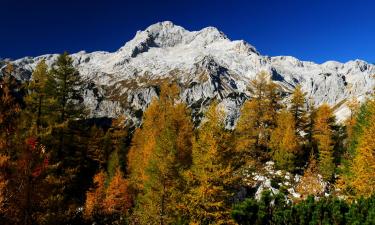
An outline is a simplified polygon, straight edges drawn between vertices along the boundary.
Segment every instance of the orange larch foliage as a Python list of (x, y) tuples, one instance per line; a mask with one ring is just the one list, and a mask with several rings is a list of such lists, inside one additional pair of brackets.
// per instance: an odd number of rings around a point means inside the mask
[(101, 171), (95, 175), (93, 181), (94, 179), (94, 184), (95, 186), (89, 190), (86, 194), (86, 199), (84, 211), (84, 216), (87, 218), (91, 218), (96, 214), (103, 214), (103, 210), (102, 207), (105, 197), (105, 184), (106, 174), (102, 171)]
[(128, 211), (132, 206), (132, 199), (130, 195), (128, 185), (128, 181), (124, 178), (123, 177), (121, 172), (119, 168), (118, 168), (115, 174), (115, 175), (110, 182), (106, 191), (105, 200), (104, 198), (103, 206), (104, 212), (108, 214), (119, 214), (123, 215), (127, 213)]

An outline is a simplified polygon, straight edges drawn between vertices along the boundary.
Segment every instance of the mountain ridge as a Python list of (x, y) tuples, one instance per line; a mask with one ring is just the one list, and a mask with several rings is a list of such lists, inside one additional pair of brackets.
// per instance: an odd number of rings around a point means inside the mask
[[(273, 57), (261, 55), (254, 46), (242, 40), (231, 41), (225, 34), (214, 27), (209, 27), (196, 31), (189, 31), (168, 21), (164, 21), (151, 25), (142, 31), (138, 31), (133, 39), (127, 42), (115, 52), (98, 51), (89, 53), (82, 51), (71, 55), (77, 68), (82, 76), (91, 85), (85, 89), (85, 103), (91, 111), (91, 116), (96, 117), (102, 116), (115, 117), (121, 114), (126, 114), (136, 122), (140, 122), (139, 116), (157, 93), (156, 85), (163, 79), (176, 80), (182, 87), (181, 97), (193, 110), (193, 115), (199, 119), (205, 107), (215, 98), (219, 99), (228, 113), (228, 125), (233, 126), (239, 115), (240, 106), (249, 95), (246, 88), (249, 82), (260, 71), (267, 71), (273, 80), (281, 85), (287, 94), (291, 92), (296, 85), (301, 85), (308, 98), (312, 98), (317, 104), (326, 102), (332, 106), (337, 106), (336, 113), (339, 120), (345, 119), (349, 113), (345, 103), (347, 99), (355, 97), (362, 101), (371, 93), (375, 83), (372, 77), (375, 73), (375, 66), (362, 60), (354, 60), (343, 63), (335, 61), (329, 61), (319, 64), (308, 61), (303, 61), (291, 56), (277, 56)], [(36, 57), (26, 57), (12, 61), (17, 70), (16, 77), (21, 80), (29, 80), (33, 69), (40, 60), (45, 59), (49, 66), (56, 58), (58, 54), (48, 54)]]

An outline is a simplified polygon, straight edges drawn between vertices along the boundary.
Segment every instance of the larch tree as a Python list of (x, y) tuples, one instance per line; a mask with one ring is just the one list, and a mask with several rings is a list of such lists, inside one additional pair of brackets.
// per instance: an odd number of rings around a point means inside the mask
[(124, 221), (126, 216), (128, 216), (129, 210), (132, 206), (133, 202), (129, 191), (129, 187), (128, 182), (123, 176), (120, 168), (117, 168), (116, 172), (109, 184), (106, 190), (106, 194), (103, 203), (104, 212), (108, 215), (110, 215), (112, 221)]
[(243, 106), (241, 111), (241, 115), (238, 121), (237, 126), (235, 131), (236, 141), (235, 147), (238, 153), (243, 155), (248, 162), (259, 157), (262, 158), (268, 158), (267, 153), (269, 148), (268, 144), (270, 139), (271, 131), (276, 127), (277, 113), (282, 107), (279, 100), (281, 100), (279, 86), (273, 82), (269, 80), (269, 75), (265, 72), (260, 72), (255, 79), (250, 82), (249, 90), (251, 94), (250, 100), (246, 101)]
[(0, 220), (5, 221), (6, 219), (6, 215), (8, 214), (9, 206), (9, 199), (11, 195), (11, 193), (9, 185), (9, 175), (10, 171), (9, 170), (10, 166), (10, 162), (9, 157), (3, 154), (0, 154)]
[(293, 116), (290, 112), (286, 110), (282, 110), (278, 115), (276, 128), (271, 133), (270, 145), (272, 157), (275, 162), (277, 167), (287, 170), (292, 171), (295, 169), (295, 160), (298, 155), (300, 147), (298, 141), (298, 137), (295, 131), (295, 125)]
[(350, 168), (352, 175), (352, 180), (350, 183), (355, 191), (355, 195), (369, 197), (375, 193), (375, 101), (371, 99), (368, 103), (369, 112), (370, 116), (368, 118), (367, 125), (363, 127), (363, 132), (361, 136), (358, 141), (358, 144), (355, 150), (355, 155)]
[(47, 86), (47, 90), (48, 94), (56, 100), (56, 104), (52, 105), (52, 109), (56, 115), (56, 123), (63, 123), (70, 119), (74, 119), (81, 118), (85, 115), (84, 107), (82, 103), (83, 99), (82, 94), (83, 86), (83, 82), (79, 73), (77, 69), (73, 65), (73, 60), (66, 51), (63, 54), (59, 55), (57, 59), (52, 66), (50, 73), (51, 73), (50, 79), (48, 79)]
[(297, 85), (291, 96), (291, 104), (289, 110), (292, 113), (294, 120), (297, 135), (301, 135), (301, 133), (305, 131), (307, 120), (306, 98), (306, 93), (303, 92), (301, 86)]
[(231, 220), (230, 213), (231, 207), (229, 200), (232, 195), (229, 187), (235, 182), (236, 177), (233, 173), (231, 162), (227, 162), (223, 154), (233, 151), (226, 139), (226, 132), (224, 122), (224, 112), (218, 108), (215, 103), (210, 106), (205, 115), (205, 121), (203, 121), (196, 136), (193, 140), (193, 146), (192, 155), (193, 159), (191, 168), (185, 174), (188, 185), (188, 192), (184, 196), (186, 203), (187, 216), (191, 223), (212, 224), (231, 224)]
[(348, 140), (351, 140), (353, 135), (353, 130), (356, 123), (356, 117), (360, 108), (360, 104), (358, 100), (354, 97), (348, 101), (347, 104), (348, 107), (350, 111), (350, 115), (345, 121), (346, 131)]
[(334, 132), (333, 127), (335, 119), (332, 110), (329, 105), (323, 104), (317, 108), (313, 130), (313, 140), (317, 143), (319, 163), (319, 170), (322, 175), (324, 179), (329, 180), (332, 178), (335, 168), (334, 159), (334, 142), (333, 138)]
[(17, 126), (17, 120), (19, 116), (21, 109), (20, 105), (17, 100), (15, 96), (16, 95), (15, 91), (20, 88), (19, 84), (13, 76), (11, 76), (13, 70), (13, 66), (9, 63), (5, 69), (6, 72), (3, 77), (0, 78), (0, 147), (1, 153), (10, 156), (12, 151), (11, 146), (11, 137), (16, 130)]
[(159, 100), (154, 100), (145, 113), (144, 122), (141, 129), (136, 130), (133, 140), (133, 144), (130, 150), (128, 165), (130, 169), (130, 178), (139, 192), (136, 202), (136, 209), (134, 215), (139, 223), (146, 224), (153, 223), (167, 224), (172, 222), (176, 219), (177, 215), (176, 205), (180, 198), (180, 194), (183, 189), (181, 184), (182, 180), (180, 175), (181, 171), (187, 169), (191, 162), (191, 137), (193, 133), (193, 127), (190, 117), (190, 113), (185, 104), (178, 102), (178, 86), (162, 83)]
[(106, 173), (103, 171), (99, 171), (93, 178), (93, 182), (94, 186), (89, 189), (86, 193), (86, 197), (84, 209), (84, 217), (89, 220), (95, 220), (96, 218), (104, 216), (104, 209), (103, 204), (106, 197), (106, 186), (105, 188)]
[(128, 159), (127, 164), (130, 181), (134, 189), (140, 192), (143, 190), (144, 184), (148, 177), (147, 178), (146, 172), (144, 166), (148, 164), (151, 155), (156, 145), (156, 137), (159, 131), (162, 126), (162, 121), (160, 121), (159, 114), (161, 111), (159, 103), (157, 99), (154, 99), (145, 111), (144, 113), (142, 126), (136, 129), (133, 136), (131, 146), (128, 155)]
[(156, 145), (149, 162), (146, 166), (146, 173), (149, 178), (144, 185), (144, 192), (138, 199), (136, 213), (139, 219), (140, 224), (170, 224), (177, 221), (178, 213), (177, 204), (181, 198), (183, 186), (182, 185), (183, 183), (180, 174), (176, 142), (176, 134), (171, 124), (167, 124), (161, 131), (156, 140)]
[(168, 123), (176, 133), (176, 140), (173, 140), (176, 144), (178, 159), (178, 164), (182, 167), (186, 168), (191, 160), (190, 158), (191, 146), (191, 136), (193, 132), (193, 126), (190, 117), (190, 112), (184, 103), (178, 103), (178, 86), (175, 84), (162, 83), (160, 95), (159, 99), (154, 99), (144, 113), (142, 128), (137, 128), (134, 134), (128, 156), (128, 171), (130, 175), (130, 180), (135, 189), (142, 192), (145, 183), (149, 177), (144, 166), (149, 164), (151, 156), (156, 149), (157, 143), (157, 139), (163, 129), (165, 129)]
[(53, 100), (46, 95), (46, 85), (49, 78), (49, 74), (48, 67), (44, 60), (40, 61), (33, 72), (32, 77), (27, 87), (28, 92), (25, 98), (25, 102), (27, 107), (27, 115), (29, 118), (29, 123), (31, 123), (31, 129), (35, 129), (36, 135), (39, 136), (42, 128), (47, 127), (48, 116), (47, 111), (49, 110), (47, 106), (51, 105)]
[(324, 189), (322, 177), (320, 177), (319, 172), (318, 164), (316, 158), (314, 154), (311, 154), (309, 159), (307, 168), (305, 169), (302, 177), (296, 188), (297, 192), (300, 193), (302, 198), (305, 199), (309, 196), (312, 195), (316, 196), (320, 196), (324, 193)]

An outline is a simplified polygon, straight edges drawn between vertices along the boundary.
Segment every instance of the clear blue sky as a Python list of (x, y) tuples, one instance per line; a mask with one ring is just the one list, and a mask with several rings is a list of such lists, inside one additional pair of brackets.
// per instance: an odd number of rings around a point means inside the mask
[(304, 60), (314, 61), (319, 63), (329, 60), (337, 60), (343, 62), (358, 58), (375, 63), (375, 1), (369, 0), (325, 0), (262, 0), (224, 1), (169, 0), (157, 1), (135, 0), (131, 1), (93, 0), (0, 0), (0, 57), (4, 58), (9, 57), (14, 59), (25, 56), (35, 56), (48, 53), (60, 53), (66, 50), (71, 53), (83, 50), (90, 52), (96, 50), (115, 51), (134, 36), (136, 31), (145, 29), (149, 25), (160, 21), (169, 20), (190, 30), (198, 30), (207, 26), (214, 26), (225, 33), (230, 39), (243, 39), (256, 47), (262, 54), (271, 56), (280, 55), (291, 55)]

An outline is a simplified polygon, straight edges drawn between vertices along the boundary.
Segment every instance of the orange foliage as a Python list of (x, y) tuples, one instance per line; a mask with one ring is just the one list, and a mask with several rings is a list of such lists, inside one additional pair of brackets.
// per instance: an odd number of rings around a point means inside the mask
[(122, 176), (120, 169), (118, 168), (108, 187), (106, 191), (106, 196), (104, 200), (103, 205), (104, 211), (108, 214), (126, 214), (131, 207), (132, 205), (132, 199), (129, 193), (128, 185), (128, 181), (124, 178)]
[(101, 207), (105, 198), (105, 181), (106, 177), (105, 172), (101, 171), (95, 175), (94, 178), (94, 183), (95, 187), (89, 190), (86, 194), (86, 198), (84, 214), (86, 218), (90, 218), (91, 217), (95, 214), (101, 214), (102, 212)]

